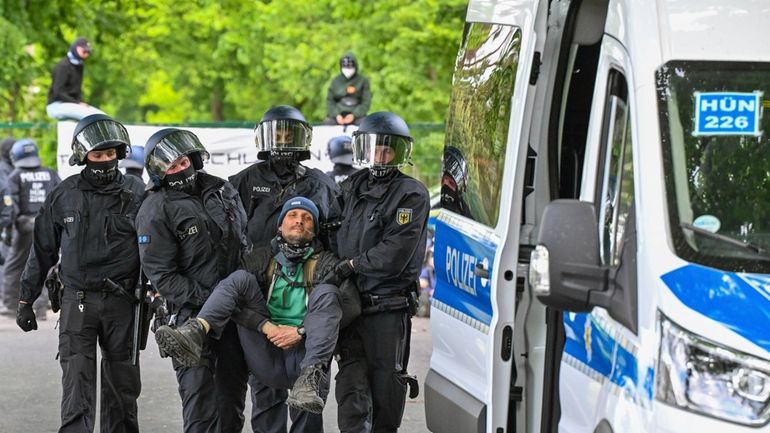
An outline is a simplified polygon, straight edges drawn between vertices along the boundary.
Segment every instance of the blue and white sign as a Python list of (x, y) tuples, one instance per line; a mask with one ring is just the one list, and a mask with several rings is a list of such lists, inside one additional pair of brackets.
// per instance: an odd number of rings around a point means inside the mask
[(761, 136), (760, 124), (762, 112), (762, 92), (757, 91), (750, 93), (726, 92), (695, 92), (695, 127), (692, 134), (696, 136), (707, 135), (750, 135)]

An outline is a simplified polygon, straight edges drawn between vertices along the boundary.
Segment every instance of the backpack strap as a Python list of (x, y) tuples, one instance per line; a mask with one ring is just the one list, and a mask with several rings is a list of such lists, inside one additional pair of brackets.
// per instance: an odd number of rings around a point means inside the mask
[(306, 284), (306, 293), (309, 295), (313, 288), (314, 281), (314, 274), (318, 260), (317, 254), (314, 254), (305, 261), (303, 265), (303, 273)]

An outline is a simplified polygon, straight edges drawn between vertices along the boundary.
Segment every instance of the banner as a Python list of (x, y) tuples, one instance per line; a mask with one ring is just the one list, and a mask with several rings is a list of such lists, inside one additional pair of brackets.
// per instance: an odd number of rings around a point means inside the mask
[[(226, 179), (258, 161), (253, 129), (246, 128), (221, 128), (179, 127), (196, 134), (211, 156), (203, 169), (208, 173)], [(333, 165), (328, 157), (327, 144), (331, 138), (342, 135), (350, 136), (358, 127), (327, 126), (313, 126), (313, 135), (311, 143), (311, 158), (301, 163), (306, 166), (319, 169), (323, 172), (332, 171)], [(62, 179), (80, 172), (84, 166), (70, 166), (72, 135), (77, 122), (59, 121), (57, 130), (58, 136), (57, 165), (58, 173)], [(168, 126), (125, 125), (133, 145), (143, 146), (152, 134)], [(149, 180), (145, 172), (145, 181)]]

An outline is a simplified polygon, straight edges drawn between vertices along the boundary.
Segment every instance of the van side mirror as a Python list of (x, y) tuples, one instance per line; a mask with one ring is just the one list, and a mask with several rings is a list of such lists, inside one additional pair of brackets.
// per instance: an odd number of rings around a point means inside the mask
[(607, 291), (609, 268), (599, 264), (598, 225), (593, 204), (576, 200), (554, 200), (547, 205), (542, 216), (537, 245), (531, 254), (530, 269), (530, 285), (538, 299), (546, 305), (557, 309), (578, 312), (588, 312), (595, 306), (603, 306), (605, 296), (591, 296)]

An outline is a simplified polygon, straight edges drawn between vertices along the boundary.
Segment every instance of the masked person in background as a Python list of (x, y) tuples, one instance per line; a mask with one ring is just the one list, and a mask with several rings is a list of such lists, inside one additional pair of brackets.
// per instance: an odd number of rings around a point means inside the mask
[(51, 85), (48, 92), (48, 104), (45, 110), (49, 116), (56, 119), (73, 119), (78, 120), (93, 114), (105, 114), (101, 110), (83, 101), (82, 86), (85, 60), (89, 58), (93, 51), (91, 44), (86, 38), (79, 37), (72, 43), (66, 56), (59, 61), (53, 70), (51, 78)]
[(372, 96), (368, 79), (360, 73), (357, 58), (351, 53), (347, 53), (340, 60), (340, 73), (330, 83), (327, 93), (327, 117), (323, 124), (332, 125), (347, 125), (352, 124), (359, 125), (361, 121), (367, 114), (371, 104)]
[[(337, 198), (340, 189), (331, 179), (318, 169), (306, 167), (301, 162), (310, 158), (310, 144), (312, 129), (300, 111), (290, 106), (280, 105), (268, 109), (255, 127), (255, 140), (258, 152), (257, 157), (264, 162), (256, 163), (230, 178), (246, 208), (248, 223), (248, 238), (256, 248), (269, 246), (275, 235), (275, 229), (283, 204), (287, 199), (298, 196), (306, 197), (318, 206), (319, 212), (317, 237), (327, 249), (333, 250), (332, 241), (334, 223), (339, 221), (341, 211)], [(261, 383), (253, 375), (249, 382), (252, 394), (252, 427), (255, 432), (268, 433), (286, 433), (289, 415), (286, 404), (288, 394), (286, 388), (272, 388)], [(293, 418), (291, 432), (317, 431), (323, 427), (321, 415), (309, 414), (300, 420)]]
[[(19, 300), (21, 274), (27, 261), (32, 244), (35, 219), (47, 196), (60, 181), (58, 174), (54, 170), (41, 166), (37, 145), (30, 139), (21, 139), (13, 145), (10, 156), (16, 169), (9, 176), (3, 199), (4, 204), (0, 217), (0, 223), (4, 231), (12, 233), (4, 238), (5, 243), (9, 245), (10, 249), (5, 266), (5, 294)], [(37, 320), (46, 320), (48, 305), (48, 294), (43, 292), (41, 297), (36, 300), (33, 306)]]
[(377, 112), (366, 117), (357, 131), (353, 133), (355, 161), (368, 169), (357, 172), (341, 184), (345, 230), (337, 231), (338, 255), (343, 258), (335, 268), (335, 274), (339, 279), (354, 275), (361, 295), (362, 315), (340, 334), (335, 394), (338, 404), (338, 425), (342, 433), (363, 432), (396, 432), (401, 423), (408, 385), (413, 399), (417, 394), (417, 380), (407, 374), (412, 316), (416, 313), (417, 284), (425, 254), (429, 208), (429, 194), (422, 183), (398, 170), (410, 162), (412, 140), (407, 124), (397, 115), (387, 112)]
[[(167, 127), (153, 134), (145, 144), (145, 164), (152, 186), (136, 217), (139, 249), (143, 271), (153, 286), (166, 300), (172, 327), (196, 316), (216, 284), (238, 268), (241, 250), (245, 245), (245, 214), (236, 190), (225, 180), (202, 172), (203, 164), (210, 155), (192, 132)], [(173, 364), (179, 386), (185, 433), (241, 431), (244, 423), (243, 414), (248, 374), (235, 324), (231, 323), (225, 327), (219, 340), (214, 340), (204, 348), (199, 366), (186, 366), (175, 360)]]
[(133, 312), (135, 299), (131, 296), (139, 276), (139, 258), (134, 221), (144, 193), (144, 184), (133, 177), (123, 176), (118, 169), (118, 160), (125, 158), (130, 152), (129, 136), (124, 126), (105, 115), (96, 114), (83, 118), (77, 125), (73, 133), (71, 165), (84, 165), (83, 171), (60, 182), (46, 197), (35, 222), (32, 249), (22, 276), (17, 318), (17, 325), (26, 332), (37, 329), (33, 304), (40, 294), (49, 270), (61, 259), (59, 273), (63, 287), (60, 300), (61, 310), (58, 347), (63, 389), (60, 432), (93, 432), (96, 412), (96, 350), (98, 342), (101, 352), (101, 412), (100, 423), (102, 432), (138, 432), (137, 401), (141, 388), (139, 367), (131, 362)]

